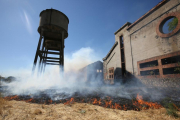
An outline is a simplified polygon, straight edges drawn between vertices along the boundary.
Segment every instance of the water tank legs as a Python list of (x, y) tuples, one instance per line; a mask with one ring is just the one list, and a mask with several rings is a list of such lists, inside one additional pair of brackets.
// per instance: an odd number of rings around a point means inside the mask
[(64, 70), (64, 34), (63, 30), (61, 34), (62, 34), (61, 42), (60, 53), (60, 67), (63, 72)]
[(42, 39), (43, 37), (41, 32), (40, 36), (37, 48), (36, 53), (34, 60), (33, 71), (34, 71), (36, 65), (39, 52), (41, 44)]

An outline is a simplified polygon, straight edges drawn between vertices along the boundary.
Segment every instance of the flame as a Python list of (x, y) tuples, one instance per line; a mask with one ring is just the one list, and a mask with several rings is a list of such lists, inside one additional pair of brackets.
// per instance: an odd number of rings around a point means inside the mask
[(126, 105), (123, 105), (123, 110), (125, 110), (126, 112), (127, 108)]
[(98, 101), (95, 97), (94, 100), (92, 103), (94, 106), (96, 104), (101, 105), (102, 101), (101, 103), (101, 99)]
[(117, 109), (122, 109), (120, 105), (116, 103), (115, 102), (114, 108)]
[[(118, 109), (125, 110), (129, 109), (129, 105), (126, 104), (122, 105), (113, 102), (113, 98), (112, 100), (111, 98), (107, 96), (105, 100), (95, 98), (87, 100), (81, 99), (83, 100), (79, 100), (79, 102), (83, 102), (92, 103), (94, 105), (99, 105), (107, 108)], [(162, 106), (161, 105), (157, 103), (149, 102), (143, 100), (142, 96), (141, 96), (138, 94), (137, 93), (136, 101), (131, 100), (133, 101), (132, 102), (134, 106), (133, 110), (140, 110), (144, 109), (145, 110), (151, 108), (153, 108), (158, 109), (164, 107)], [(43, 103), (42, 99), (40, 102), (40, 100), (36, 100), (32, 98), (27, 100), (27, 99), (25, 100), (21, 98), (23, 97), (19, 97), (16, 95), (12, 96), (3, 97), (6, 99), (9, 100), (21, 100), (27, 102), (32, 102)], [(71, 100), (67, 99), (66, 100), (65, 104), (63, 101), (65, 100), (61, 100), (57, 103), (61, 102), (59, 103), (64, 103), (64, 105), (66, 105), (71, 104), (75, 102), (74, 98), (69, 99)], [(51, 104), (54, 102), (51, 99), (46, 101), (44, 101), (44, 104)], [(179, 112), (180, 110), (175, 104), (174, 104), (173, 103), (174, 108), (176, 108)], [(54, 104), (56, 105), (56, 101)]]
[(18, 100), (18, 96), (16, 95), (14, 96), (12, 96), (8, 97), (10, 96), (5, 97), (5, 99), (10, 100)]
[(97, 104), (98, 102), (96, 98), (95, 98), (93, 102), (93, 104)]
[(66, 105), (74, 103), (74, 98), (71, 98), (70, 100), (63, 104)]
[(51, 105), (52, 101), (52, 100), (48, 100), (48, 101)]
[(30, 98), (32, 99), (26, 100), (26, 102), (30, 102), (34, 99)]
[(108, 101), (105, 101), (105, 107), (107, 108), (109, 105), (111, 109), (113, 107), (111, 106), (112, 102), (111, 99), (108, 103)]
[(101, 98), (98, 102), (99, 105), (101, 105), (102, 101), (101, 103)]
[(149, 102), (143, 101), (142, 96), (141, 97), (138, 93), (136, 99), (138, 100), (136, 101), (132, 104), (140, 108), (141, 109), (155, 108), (156, 109), (162, 108), (162, 106), (157, 103)]

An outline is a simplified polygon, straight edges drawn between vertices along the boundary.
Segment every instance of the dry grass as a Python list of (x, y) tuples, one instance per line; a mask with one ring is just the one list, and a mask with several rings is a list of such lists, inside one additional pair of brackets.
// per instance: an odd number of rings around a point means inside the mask
[[(113, 109), (107, 108), (102, 107), (85, 103), (75, 103), (70, 106), (62, 104), (58, 104), (54, 105), (55, 104), (47, 105), (43, 105), (31, 103), (27, 103), (23, 101), (19, 101), (11, 100), (13, 101), (8, 101), (8, 106), (12, 105), (12, 107), (7, 107), (4, 111), (3, 116), (0, 116), (0, 118), (7, 120), (5, 119), (15, 120), (13, 119), (22, 120), (34, 120), (32, 119), (41, 120), (89, 120), (93, 119), (98, 120), (179, 120), (171, 116), (166, 114), (166, 110), (165, 108), (157, 109), (153, 109), (138, 111), (129, 110), (127, 111)], [(176, 114), (180, 114), (179, 110)]]
[(36, 109), (34, 112), (35, 115), (39, 115), (43, 113), (42, 112), (40, 109)]
[(4, 99), (2, 98), (2, 94), (0, 92), (0, 115), (4, 114), (3, 113), (4, 108), (5, 110), (5, 106), (9, 103)]

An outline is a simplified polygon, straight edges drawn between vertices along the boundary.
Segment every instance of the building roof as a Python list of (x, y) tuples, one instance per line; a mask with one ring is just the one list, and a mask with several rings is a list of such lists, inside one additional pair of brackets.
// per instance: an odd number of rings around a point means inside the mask
[(90, 64), (78, 70), (81, 71), (82, 71), (90, 67), (93, 67), (104, 63), (100, 62), (102, 61), (97, 61), (95, 62)]
[(130, 22), (126, 22), (125, 24), (114, 33), (115, 35), (124, 28), (128, 25), (128, 26), (132, 24)]
[(116, 46), (117, 46), (118, 42), (116, 41), (114, 45), (113, 45), (111, 49), (106, 56), (106, 57), (103, 58), (103, 61), (105, 61), (110, 55)]
[(127, 30), (129, 30), (138, 23), (148, 16), (162, 6), (169, 1), (171, 0), (163, 0), (154, 7), (142, 16), (128, 27)]

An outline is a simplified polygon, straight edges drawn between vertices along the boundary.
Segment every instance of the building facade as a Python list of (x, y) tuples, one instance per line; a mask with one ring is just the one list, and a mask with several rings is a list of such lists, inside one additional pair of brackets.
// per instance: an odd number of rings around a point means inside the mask
[[(117, 80), (117, 81), (132, 75), (140, 79), (151, 78), (176, 78), (180, 77), (180, 68), (179, 70), (180, 64), (180, 0), (163, 0), (153, 8), (133, 23), (132, 24), (128, 22), (121, 27), (120, 29), (115, 32), (115, 43), (107, 55), (103, 58), (103, 62), (104, 80), (113, 83)], [(168, 28), (168, 24), (175, 25), (170, 27), (172, 29)]]
[(85, 83), (89, 84), (94, 83), (102, 83), (103, 81), (103, 63), (101, 61), (97, 61), (95, 62), (90, 64), (86, 66), (78, 71), (78, 75), (79, 79), (82, 79)]

